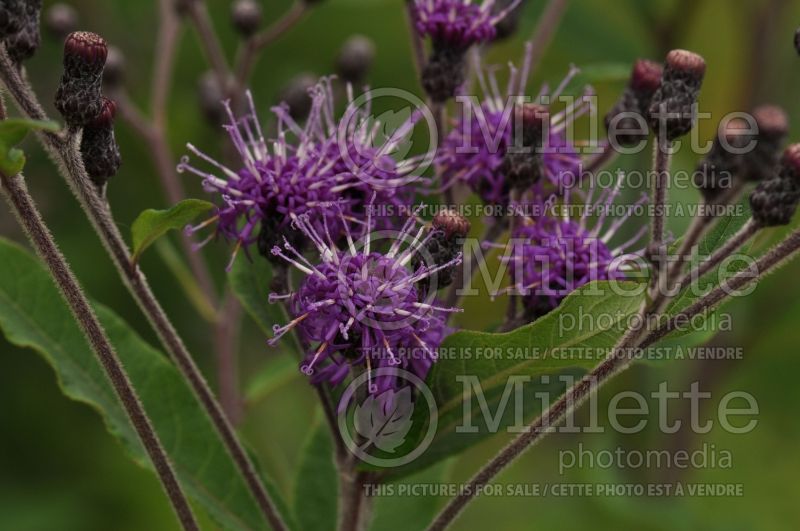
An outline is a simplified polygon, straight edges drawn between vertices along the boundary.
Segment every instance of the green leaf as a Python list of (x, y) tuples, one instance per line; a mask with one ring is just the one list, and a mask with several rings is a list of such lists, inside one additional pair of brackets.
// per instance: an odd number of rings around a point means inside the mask
[(334, 462), (333, 446), (328, 428), (324, 422), (318, 420), (312, 427), (310, 435), (303, 448), (295, 483), (293, 506), (295, 520), (300, 531), (335, 531), (337, 521), (338, 473)]
[(142, 212), (133, 223), (132, 227), (133, 249), (133, 261), (137, 262), (144, 250), (170, 230), (182, 229), (200, 215), (213, 209), (214, 205), (206, 201), (194, 199), (185, 199), (167, 210), (161, 210), (149, 209)]
[(244, 396), (247, 404), (254, 404), (263, 400), (273, 392), (294, 380), (299, 380), (302, 374), (298, 367), (298, 363), (294, 358), (286, 356), (276, 356), (264, 365), (266, 366), (259, 369), (258, 374), (247, 384)]
[[(599, 282), (583, 287), (567, 297), (557, 309), (533, 323), (509, 333), (497, 334), (468, 331), (459, 332), (447, 338), (440, 349), (440, 359), (434, 366), (426, 382), (434, 395), (438, 412), (438, 427), (430, 447), (414, 461), (392, 472), (396, 476), (402, 476), (424, 468), (475, 445), (493, 434), (484, 418), (478, 396), (472, 387), (459, 380), (459, 376), (473, 376), (478, 379), (490, 414), (496, 414), (506, 392), (512, 392), (506, 386), (512, 376), (530, 377), (531, 381), (524, 385), (524, 421), (529, 421), (542, 410), (542, 399), (536, 393), (546, 393), (550, 400), (555, 400), (565, 391), (570, 378), (578, 378), (602, 360), (624, 333), (629, 319), (638, 312), (644, 299), (642, 286), (631, 282), (616, 283), (619, 289), (612, 289), (608, 282)], [(407, 443), (398, 451), (402, 456), (419, 445), (427, 429), (425, 400), (418, 400), (413, 428)], [(497, 432), (505, 433), (505, 429), (515, 423), (514, 398), (508, 397), (509, 402), (498, 422)], [(474, 433), (459, 433), (456, 428), (465, 424), (465, 405), (469, 408), (472, 425), (478, 430)]]
[[(265, 530), (266, 523), (207, 416), (173, 365), (159, 352), (146, 343), (109, 309), (96, 304), (98, 315), (128, 372), (188, 494), (226, 530)], [(17, 245), (0, 239), (0, 261), (3, 265), (3, 273), (0, 277), (0, 328), (11, 343), (36, 350), (53, 367), (65, 396), (89, 405), (99, 413), (111, 433), (120, 440), (131, 457), (142, 466), (151, 467), (149, 460), (95, 357), (46, 271), (36, 259)], [(268, 483), (268, 487), (278, 499), (275, 488)], [(282, 514), (289, 514), (278, 500)]]
[[(240, 259), (235, 261), (229, 275), (230, 287), (248, 313), (264, 333), (271, 338), (273, 334), (273, 324), (284, 324), (288, 321), (286, 313), (281, 303), (269, 303), (269, 295), (272, 290), (272, 269), (267, 261), (259, 257), (252, 261)], [(282, 340), (281, 344), (287, 346), (296, 353), (301, 352), (293, 333), (291, 338), (287, 337)]]
[(0, 122), (0, 172), (8, 176), (16, 175), (24, 168), (26, 160), (24, 153), (20, 150), (15, 148), (25, 137), (31, 130), (44, 130), (52, 132), (58, 131), (59, 127), (57, 123), (50, 121), (46, 121), (22, 119), (7, 119)]

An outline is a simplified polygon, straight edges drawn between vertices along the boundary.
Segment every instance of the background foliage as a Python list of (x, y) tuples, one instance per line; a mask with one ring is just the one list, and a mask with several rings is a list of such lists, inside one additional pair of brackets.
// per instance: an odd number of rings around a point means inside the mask
[[(732, 389), (753, 393), (760, 405), (759, 425), (751, 434), (733, 436), (717, 430), (702, 438), (683, 432), (666, 438), (654, 431), (634, 436), (556, 434), (501, 476), (500, 482), (636, 482), (656, 479), (659, 471), (575, 470), (561, 477), (558, 472), (558, 448), (576, 449), (579, 442), (591, 448), (697, 448), (704, 443), (733, 451), (733, 469), (693, 471), (682, 478), (687, 481), (743, 483), (745, 497), (664, 499), (491, 497), (477, 501), (454, 529), (477, 529), (497, 525), (497, 514), (503, 514), (503, 529), (674, 529), (796, 529), (800, 524), (797, 510), (800, 428), (795, 412), (800, 404), (800, 391), (793, 376), (800, 367), (796, 346), (800, 340), (800, 288), (795, 280), (800, 268), (796, 262), (763, 283), (755, 294), (728, 307), (736, 322), (735, 331), (714, 338), (714, 344), (743, 347), (744, 360), (731, 362), (683, 361), (631, 369), (601, 393), (600, 402), (622, 387), (649, 394), (665, 379), (673, 390), (687, 390), (690, 382), (699, 381), (717, 397)], [(170, 530), (176, 525), (155, 478), (130, 460), (91, 408), (68, 399), (60, 391), (52, 371), (38, 355), (0, 340), (0, 528), (18, 531)], [(536, 81), (559, 80), (570, 64), (628, 63), (640, 56), (659, 58), (671, 47), (691, 48), (705, 56), (710, 66), (701, 98), (701, 109), (717, 115), (770, 101), (785, 106), (797, 124), (800, 119), (800, 63), (790, 43), (800, 17), (800, 5), (784, 0), (574, 0)], [(370, 84), (419, 91), (413, 72), (401, 0), (329, 0), (313, 11), (302, 25), (268, 49), (261, 60), (252, 87), (264, 114), (288, 79), (301, 72), (330, 73), (337, 48), (351, 33), (364, 33), (376, 41), (378, 56)], [(243, 429), (262, 462), (291, 503), (303, 444), (313, 444), (315, 396), (295, 372), (282, 370), (286, 363), (266, 347), (263, 331), (246, 320), (241, 343), (243, 384), (251, 393)], [(114, 310), (151, 344), (158, 344), (117, 278), (70, 193), (34, 142), (26, 141), (28, 181), (64, 251), (92, 298)], [(142, 105), (149, 90), (156, 8), (153, 2), (138, 0), (75, 0), (84, 28), (101, 33), (126, 53), (129, 90)], [(177, 155), (187, 140), (220, 153), (219, 136), (196, 109), (196, 83), (204, 68), (194, 35), (185, 30), (170, 105), (170, 142)], [(121, 172), (111, 183), (108, 197), (125, 232), (142, 209), (168, 207), (143, 143), (120, 123), (118, 133), (125, 161)], [(144, 254), (142, 263), (166, 307), (207, 373), (213, 375), (210, 329), (188, 305), (156, 251)], [(27, 67), (41, 98), (48, 102), (58, 83), (60, 44), (45, 37), (43, 48)], [(463, 480), (504, 442), (502, 435), (474, 447), (438, 472), (451, 481)], [(518, 37), (492, 49), (488, 58), (503, 62), (520, 55), (521, 43), (532, 28), (543, 2), (530, 0)], [(207, 1), (229, 52), (233, 52), (237, 40), (228, 27), (228, 0)], [(221, 284), (227, 249), (212, 245), (206, 251)], [(483, 327), (488, 317), (476, 306), (470, 306), (463, 322), (468, 327)], [(603, 106), (608, 107), (621, 85), (612, 83), (596, 85)], [(24, 241), (4, 209), (0, 213), (0, 233)], [(288, 0), (264, 1), (266, 16), (274, 20), (289, 6)], [(191, 197), (205, 198), (196, 180), (188, 176), (184, 180)], [(695, 160), (685, 152), (677, 161), (678, 169), (690, 169)], [(624, 166), (645, 167), (647, 156), (622, 161)], [(713, 136), (715, 121), (701, 124), (701, 137)], [(308, 504), (311, 512), (319, 501), (307, 495), (293, 502)], [(674, 201), (695, 201), (693, 191), (675, 195)], [(679, 234), (686, 222), (676, 219), (672, 229)], [(792, 140), (800, 138), (794, 125)]]

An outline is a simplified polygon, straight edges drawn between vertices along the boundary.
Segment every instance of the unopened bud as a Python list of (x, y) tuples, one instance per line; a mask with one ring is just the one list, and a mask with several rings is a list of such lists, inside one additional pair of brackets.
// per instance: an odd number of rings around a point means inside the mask
[(197, 92), (198, 103), (203, 115), (211, 126), (218, 126), (225, 120), (225, 111), (222, 103), (225, 97), (217, 75), (214, 71), (207, 71), (198, 79)]
[(232, 6), (231, 17), (234, 28), (243, 36), (248, 37), (252, 35), (258, 30), (262, 23), (263, 15), (261, 6), (255, 0), (236, 0)]
[(40, 29), (40, 15), (42, 4), (42, 0), (28, 0), (24, 5), (21, 11), (20, 26), (19, 31), (7, 37), (5, 44), (9, 55), (15, 63), (20, 64), (24, 61), (32, 57), (38, 48), (41, 42)]
[[(503, 161), (503, 172), (511, 189), (526, 190), (540, 180), (544, 172), (543, 162), (540, 151), (549, 127), (550, 117), (548, 108), (537, 104), (525, 104), (515, 106), (512, 122), (513, 132), (512, 145), (508, 146)], [(518, 139), (522, 139), (522, 146)]]
[[(451, 263), (462, 253), (464, 240), (470, 231), (470, 222), (453, 208), (438, 212), (432, 221), (431, 228), (431, 234), (427, 237), (424, 251), (416, 255), (413, 264), (415, 270), (422, 266), (433, 268)], [(454, 279), (457, 267), (454, 263), (450, 266), (441, 269), (431, 277), (423, 279), (418, 285), (426, 292), (433, 286), (437, 290), (451, 285)]]
[(308, 115), (311, 109), (312, 101), (309, 90), (317, 84), (318, 78), (314, 75), (310, 73), (302, 73), (291, 79), (283, 89), (280, 94), (280, 100), (284, 102), (288, 107), (289, 113), (295, 120), (300, 121), (304, 120)]
[(684, 50), (673, 50), (668, 54), (662, 78), (661, 85), (654, 95), (649, 111), (651, 126), (658, 135), (664, 134), (667, 141), (672, 141), (688, 133), (695, 126), (697, 111), (696, 106), (706, 69), (705, 59), (695, 53)]
[(55, 3), (46, 11), (45, 18), (45, 28), (52, 38), (61, 40), (77, 29), (79, 21), (78, 13), (71, 5), (63, 3)]
[(354, 35), (347, 40), (342, 47), (336, 62), (336, 69), (338, 74), (344, 81), (352, 83), (359, 83), (363, 81), (372, 66), (375, 56), (375, 46), (372, 40), (367, 37), (360, 35)]
[(733, 187), (735, 179), (737, 179), (743, 170), (743, 155), (742, 151), (753, 139), (748, 122), (742, 119), (735, 119), (720, 125), (720, 129), (710, 151), (699, 164), (694, 176), (694, 184), (699, 189), (707, 203), (712, 203)]
[(653, 96), (660, 86), (663, 72), (662, 66), (658, 63), (646, 60), (638, 60), (634, 65), (628, 85), (615, 105), (605, 117), (605, 125), (611, 140), (622, 146), (630, 147), (635, 146), (649, 137), (646, 117), (648, 115)]
[(173, 0), (174, 4), (174, 8), (177, 14), (181, 16), (185, 16), (189, 11), (192, 7), (196, 0)]
[(110, 177), (118, 172), (121, 162), (121, 156), (114, 132), (114, 121), (116, 113), (116, 105), (111, 99), (103, 98), (101, 111), (97, 118), (84, 127), (81, 145), (81, 154), (87, 173), (98, 187), (104, 186)]
[(759, 183), (750, 198), (750, 203), (754, 221), (761, 227), (769, 227), (789, 224), (800, 203), (800, 144), (795, 144), (788, 147), (784, 153), (777, 174)]
[(64, 47), (64, 70), (59, 87), (56, 94), (55, 105), (69, 126), (83, 126), (91, 122), (99, 115), (103, 108), (103, 101), (101, 97), (102, 85), (102, 75), (108, 52), (107, 44), (103, 38), (96, 34), (88, 32), (74, 32), (67, 37)]
[(747, 181), (756, 182), (768, 177), (780, 160), (783, 146), (789, 134), (789, 124), (787, 115), (782, 108), (772, 105), (764, 105), (754, 110), (752, 116), (758, 128), (758, 134), (754, 137), (755, 142), (750, 152), (743, 155), (742, 177)]
[(452, 208), (438, 212), (432, 220), (432, 227), (436, 230), (442, 230), (447, 238), (464, 238), (469, 234), (471, 227), (469, 220)]

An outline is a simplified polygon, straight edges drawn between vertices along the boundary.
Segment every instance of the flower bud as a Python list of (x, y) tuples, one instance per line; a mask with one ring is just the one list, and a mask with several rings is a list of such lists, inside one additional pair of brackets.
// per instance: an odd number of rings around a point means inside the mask
[(699, 93), (705, 75), (706, 65), (702, 57), (694, 53), (684, 50), (673, 50), (668, 54), (662, 78), (661, 85), (654, 95), (649, 111), (651, 126), (657, 135), (664, 134), (667, 141), (672, 141), (688, 133), (695, 126), (697, 110), (696, 106)]
[(109, 88), (115, 88), (121, 86), (124, 80), (126, 60), (121, 50), (114, 46), (109, 46), (107, 58), (103, 74), (103, 84)]
[(45, 16), (45, 28), (52, 38), (60, 40), (64, 39), (72, 32), (77, 30), (79, 19), (77, 11), (71, 5), (63, 3), (56, 3), (47, 10)]
[(449, 239), (453, 237), (460, 238), (464, 238), (469, 234), (471, 227), (469, 220), (453, 209), (448, 209), (437, 213), (432, 220), (432, 229), (444, 231), (445, 237)]
[[(550, 121), (549, 110), (540, 104), (530, 104), (516, 105), (512, 119), (513, 135), (512, 139), (513, 145), (508, 146), (503, 162), (503, 170), (511, 189), (525, 190), (540, 180), (544, 172), (543, 163), (540, 152)], [(522, 143), (521, 147), (517, 138), (521, 137)]]
[(372, 40), (362, 35), (354, 35), (347, 40), (342, 47), (337, 59), (336, 68), (338, 74), (344, 81), (356, 84), (363, 81), (372, 66), (375, 56), (375, 46)]
[(648, 114), (653, 96), (660, 86), (663, 70), (662, 66), (658, 63), (646, 60), (638, 60), (634, 65), (628, 85), (615, 105), (605, 117), (605, 126), (613, 141), (622, 146), (632, 147), (647, 139), (649, 135), (646, 118)]
[(780, 161), (782, 148), (789, 133), (789, 125), (788, 118), (784, 110), (777, 106), (765, 105), (755, 109), (752, 114), (758, 129), (758, 133), (754, 139), (755, 144), (751, 151), (743, 155), (742, 177), (747, 181), (756, 182), (768, 177)]
[(185, 16), (189, 11), (196, 0), (173, 0), (173, 5), (175, 10), (177, 14), (181, 16)]
[(740, 176), (743, 168), (743, 154), (737, 151), (746, 147), (753, 137), (749, 132), (749, 125), (744, 119), (734, 119), (725, 124), (720, 124), (720, 129), (710, 151), (699, 164), (694, 176), (694, 184), (699, 189), (707, 203), (712, 203), (733, 187), (734, 180)]
[(309, 90), (315, 86), (318, 80), (316, 76), (310, 73), (302, 73), (291, 79), (283, 89), (280, 94), (280, 99), (288, 106), (291, 117), (298, 121), (304, 120), (308, 115), (311, 109), (312, 101)]
[(83, 126), (97, 118), (104, 106), (101, 96), (102, 84), (102, 75), (108, 52), (107, 44), (103, 38), (96, 34), (88, 32), (74, 32), (67, 37), (64, 47), (64, 71), (62, 75), (61, 83), (56, 94), (55, 105), (69, 126)]
[(32, 57), (38, 48), (41, 42), (40, 32), (39, 28), (40, 24), (40, 15), (42, 4), (42, 0), (27, 0), (24, 4), (20, 14), (20, 27), (18, 31), (6, 38), (5, 43), (9, 55), (15, 63), (20, 64), (24, 61)]
[[(437, 213), (432, 221), (430, 234), (425, 245), (425, 251), (417, 254), (413, 264), (415, 270), (424, 265), (430, 268), (450, 263), (462, 252), (464, 240), (467, 236), (471, 227), (470, 222), (463, 216), (453, 209), (447, 209)], [(432, 285), (439, 289), (452, 285), (455, 276), (456, 268), (452, 266), (438, 271), (434, 279), (426, 279), (420, 285), (426, 292)]]
[(198, 104), (203, 115), (209, 124), (213, 126), (218, 126), (225, 120), (225, 112), (222, 102), (225, 98), (222, 88), (219, 83), (218, 77), (214, 71), (207, 71), (198, 79), (197, 92)]
[(750, 203), (754, 221), (761, 227), (771, 227), (789, 224), (800, 202), (800, 144), (795, 144), (788, 147), (784, 153), (777, 174), (759, 183), (750, 198)]
[(232, 6), (231, 17), (234, 28), (244, 37), (248, 37), (252, 35), (258, 30), (262, 23), (263, 15), (261, 6), (253, 0), (236, 0)]
[(121, 156), (119, 147), (116, 141), (113, 126), (116, 113), (116, 104), (108, 98), (102, 98), (102, 110), (98, 117), (84, 127), (81, 145), (81, 153), (85, 168), (94, 183), (100, 188), (104, 186), (110, 177), (116, 174), (121, 164)]

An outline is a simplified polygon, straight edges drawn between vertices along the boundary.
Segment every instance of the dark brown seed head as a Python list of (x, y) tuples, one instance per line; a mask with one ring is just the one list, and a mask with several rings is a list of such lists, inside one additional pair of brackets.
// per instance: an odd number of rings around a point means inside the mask
[(521, 131), (523, 139), (523, 145), (526, 147), (537, 147), (542, 145), (544, 138), (544, 134), (550, 121), (549, 109), (545, 106), (532, 103), (528, 103), (515, 106), (512, 125), (514, 129), (515, 134)]
[(296, 120), (304, 120), (308, 115), (311, 109), (312, 101), (309, 91), (318, 82), (318, 78), (314, 74), (308, 73), (302, 73), (291, 79), (283, 89), (280, 94), (280, 98), (289, 108), (290, 115)]

